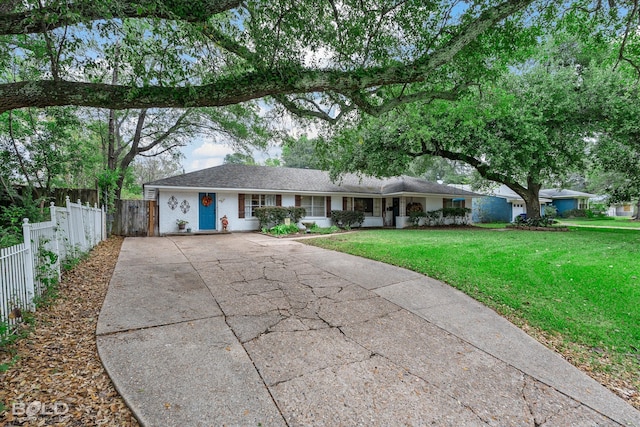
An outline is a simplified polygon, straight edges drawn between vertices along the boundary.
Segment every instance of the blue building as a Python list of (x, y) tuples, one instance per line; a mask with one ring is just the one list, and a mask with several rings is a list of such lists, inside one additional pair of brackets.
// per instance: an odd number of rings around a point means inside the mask
[[(472, 210), (473, 222), (513, 222), (517, 216), (526, 213), (526, 206), (524, 200), (515, 192), (505, 185), (500, 185), (486, 192), (484, 197), (477, 198), (473, 199)], [(546, 205), (550, 204), (552, 200), (541, 195), (539, 200), (542, 211)]]
[(572, 190), (560, 189), (562, 190), (550, 189), (540, 190), (540, 195), (552, 199), (551, 204), (556, 208), (558, 215), (562, 216), (565, 212), (576, 209), (583, 210), (589, 209), (589, 199), (595, 197), (595, 195), (587, 193)]

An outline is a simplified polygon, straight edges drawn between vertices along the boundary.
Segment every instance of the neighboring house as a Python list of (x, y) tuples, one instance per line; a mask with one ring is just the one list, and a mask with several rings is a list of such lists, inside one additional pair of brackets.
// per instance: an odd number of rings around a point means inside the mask
[(563, 190), (551, 189), (540, 190), (540, 196), (552, 199), (552, 205), (556, 208), (557, 212), (560, 216), (565, 212), (576, 209), (585, 210), (590, 208), (589, 199), (594, 197), (596, 195), (572, 190), (561, 189)]
[(629, 202), (622, 202), (618, 203), (615, 203), (610, 206), (607, 214), (610, 216), (615, 216), (632, 217), (636, 215), (636, 204)]
[[(488, 223), (493, 222), (513, 222), (515, 218), (521, 214), (526, 213), (526, 208), (524, 200), (515, 192), (505, 185), (501, 185), (489, 190), (481, 197), (474, 198), (472, 205), (472, 221)], [(542, 211), (544, 206), (551, 203), (551, 199), (544, 197), (540, 197), (539, 200)], [(470, 186), (461, 185), (455, 187), (471, 191)]]
[(177, 232), (177, 220), (186, 220), (193, 231), (219, 230), (221, 217), (227, 216), (230, 230), (241, 231), (257, 230), (259, 225), (252, 212), (255, 208), (263, 206), (300, 206), (305, 208), (307, 213), (301, 222), (314, 222), (323, 228), (331, 225), (330, 214), (331, 210), (362, 210), (365, 215), (364, 227), (381, 227), (386, 226), (402, 228), (408, 225), (407, 206), (420, 205), (425, 212), (446, 207), (469, 207), (473, 197), (478, 197), (475, 193), (407, 176), (384, 179), (379, 179), (348, 174), (343, 176), (336, 182), (332, 182), (327, 172), (316, 170), (227, 164), (143, 184), (145, 199), (155, 201), (157, 205), (157, 231), (161, 234)]
[[(473, 222), (512, 222), (515, 218), (521, 214), (526, 213), (526, 206), (524, 200), (516, 193), (505, 185), (500, 185), (495, 188), (484, 193), (484, 197), (476, 198), (473, 200), (472, 211), (472, 218)], [(541, 208), (541, 214), (544, 214), (544, 207), (551, 205), (555, 207), (559, 215), (567, 211), (575, 209), (589, 209), (589, 199), (595, 195), (571, 190), (541, 189), (539, 193), (539, 200)], [(470, 191), (470, 186), (455, 186), (469, 191)]]

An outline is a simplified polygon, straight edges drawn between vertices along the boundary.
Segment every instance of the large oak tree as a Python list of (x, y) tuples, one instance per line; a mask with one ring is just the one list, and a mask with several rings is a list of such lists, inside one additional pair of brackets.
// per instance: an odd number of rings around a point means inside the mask
[(580, 171), (584, 163), (589, 136), (593, 133), (590, 92), (584, 88), (589, 70), (578, 63), (567, 64), (556, 55), (555, 63), (539, 63), (534, 66), (516, 70), (492, 85), (487, 85), (454, 103), (439, 101), (429, 103), (421, 102), (406, 106), (379, 117), (363, 116), (357, 127), (346, 126), (324, 148), (335, 174), (345, 172), (361, 172), (382, 176), (402, 174), (416, 158), (435, 156), (466, 163), (474, 168), (485, 179), (505, 184), (524, 199), (528, 217), (540, 218), (539, 191), (544, 183), (560, 182), (572, 171)]

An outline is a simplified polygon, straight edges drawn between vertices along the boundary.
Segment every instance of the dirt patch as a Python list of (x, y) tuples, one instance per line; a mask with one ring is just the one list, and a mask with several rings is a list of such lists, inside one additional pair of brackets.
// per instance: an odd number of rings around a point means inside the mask
[(35, 327), (28, 337), (19, 341), (0, 353), (0, 363), (16, 362), (8, 371), (0, 374), (0, 401), (5, 407), (0, 416), (0, 424), (39, 426), (46, 425), (75, 426), (138, 426), (137, 422), (131, 412), (117, 392), (102, 365), (97, 353), (95, 331), (98, 317), (119, 252), (123, 238), (112, 237), (92, 250), (89, 257), (63, 276), (60, 286), (60, 298), (49, 307), (39, 309), (35, 314)]

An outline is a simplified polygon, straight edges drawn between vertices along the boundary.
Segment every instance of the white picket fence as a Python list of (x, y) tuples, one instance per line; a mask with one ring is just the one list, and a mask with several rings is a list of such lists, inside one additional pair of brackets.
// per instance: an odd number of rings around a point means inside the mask
[(25, 217), (23, 224), (23, 243), (0, 250), (0, 321), (8, 325), (10, 330), (20, 320), (15, 318), (16, 310), (25, 311), (34, 311), (34, 297), (41, 296), (49, 280), (60, 280), (62, 261), (79, 256), (88, 251), (106, 238), (106, 230), (105, 211), (95, 206), (83, 206), (80, 202), (72, 203), (67, 196), (66, 207), (57, 207), (51, 202), (50, 211), (51, 217), (50, 221), (30, 224)]

